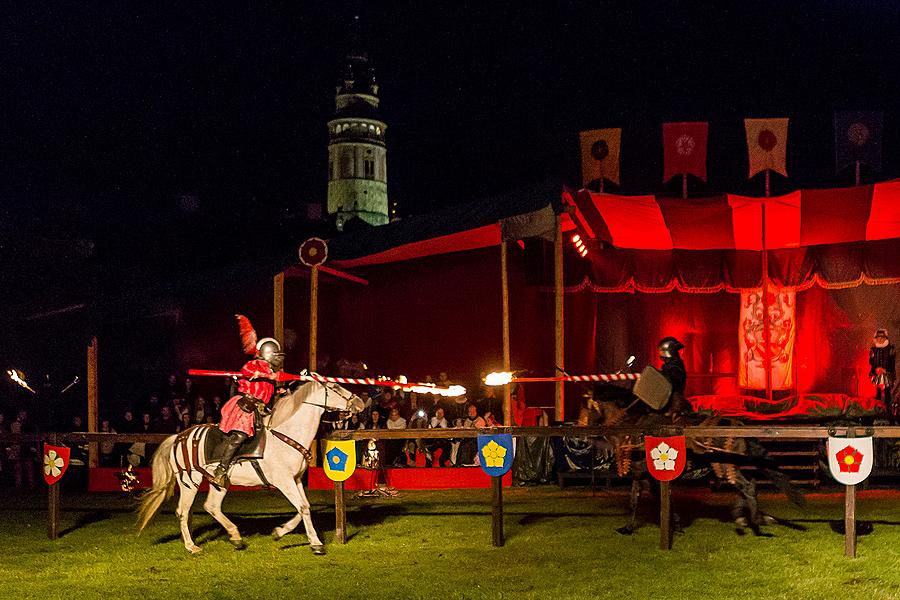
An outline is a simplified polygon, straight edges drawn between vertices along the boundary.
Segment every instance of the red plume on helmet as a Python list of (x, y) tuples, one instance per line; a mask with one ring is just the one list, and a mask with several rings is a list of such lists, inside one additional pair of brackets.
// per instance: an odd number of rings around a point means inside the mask
[(242, 346), (244, 353), (250, 355), (254, 355), (257, 351), (257, 335), (248, 318), (243, 315), (237, 314), (235, 316), (238, 322)]

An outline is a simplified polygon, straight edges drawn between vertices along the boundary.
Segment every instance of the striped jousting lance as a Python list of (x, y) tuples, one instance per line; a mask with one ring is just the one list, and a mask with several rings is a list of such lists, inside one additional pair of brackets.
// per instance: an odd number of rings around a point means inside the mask
[[(404, 380), (400, 381), (377, 378), (359, 378), (335, 377), (312, 374), (298, 375), (282, 372), (278, 372), (275, 380), (280, 382), (297, 381), (316, 381), (322, 383), (329, 383), (378, 386), (403, 389), (403, 391), (452, 397), (461, 396), (466, 393), (466, 388), (459, 385), (454, 385), (447, 387), (442, 387), (427, 383), (412, 383)], [(192, 376), (213, 376), (245, 378), (241, 372), (211, 370), (189, 369), (188, 374)]]
[(487, 375), (484, 379), (485, 384), (489, 386), (498, 386), (513, 383), (536, 382), (557, 382), (561, 381), (582, 382), (606, 382), (636, 380), (640, 378), (640, 374), (630, 373), (597, 374), (581, 375), (567, 375), (551, 377), (516, 377), (513, 373), (507, 372), (494, 372)]

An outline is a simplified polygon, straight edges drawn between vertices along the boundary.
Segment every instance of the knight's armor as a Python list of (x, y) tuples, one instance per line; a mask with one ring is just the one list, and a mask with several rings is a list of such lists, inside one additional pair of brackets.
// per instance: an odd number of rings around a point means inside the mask
[(264, 412), (274, 392), (274, 385), (272, 381), (276, 372), (281, 369), (284, 357), (279, 342), (272, 338), (264, 338), (256, 344), (257, 352), (256, 357), (244, 365), (242, 372), (245, 378), (238, 382), (238, 394), (230, 399), (223, 408), (223, 417), (219, 427), (226, 435), (216, 448), (213, 455), (222, 457), (211, 478), (212, 483), (221, 487), (227, 485), (226, 476), (237, 451), (244, 442), (255, 434), (253, 423), (255, 412)]
[(658, 348), (660, 356), (663, 362), (661, 373), (668, 379), (672, 386), (672, 392), (669, 407), (669, 412), (679, 414), (688, 411), (689, 407), (684, 395), (687, 375), (684, 363), (678, 352), (684, 348), (683, 344), (674, 337), (669, 336), (660, 341)]

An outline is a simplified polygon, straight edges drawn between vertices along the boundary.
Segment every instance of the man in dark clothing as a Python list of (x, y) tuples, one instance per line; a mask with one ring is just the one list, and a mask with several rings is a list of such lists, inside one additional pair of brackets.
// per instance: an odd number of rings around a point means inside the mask
[(869, 358), (870, 370), (869, 375), (876, 388), (876, 399), (883, 401), (891, 425), (894, 425), (897, 419), (897, 408), (894, 404), (892, 391), (896, 376), (896, 362), (894, 346), (890, 343), (885, 329), (878, 329), (875, 334), (873, 345), (870, 349)]
[(672, 393), (667, 412), (674, 414), (681, 414), (690, 410), (689, 405), (684, 395), (686, 384), (686, 371), (684, 363), (678, 352), (685, 347), (682, 343), (672, 336), (667, 336), (661, 340), (658, 347), (660, 357), (663, 362), (661, 373), (668, 379), (672, 386)]

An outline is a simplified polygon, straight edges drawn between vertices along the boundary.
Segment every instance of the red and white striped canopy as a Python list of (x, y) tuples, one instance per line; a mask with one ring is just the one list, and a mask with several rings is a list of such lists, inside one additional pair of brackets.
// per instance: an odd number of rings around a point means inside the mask
[(611, 243), (614, 247), (650, 250), (688, 249), (693, 250), (732, 249), (741, 250), (762, 250), (762, 203), (766, 203), (766, 248), (772, 249), (900, 238), (900, 179), (859, 187), (797, 191), (780, 197), (762, 198), (728, 195), (699, 199), (658, 198), (654, 196), (621, 196), (581, 190), (567, 200), (575, 205), (575, 217), (590, 237)]

